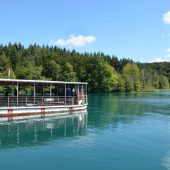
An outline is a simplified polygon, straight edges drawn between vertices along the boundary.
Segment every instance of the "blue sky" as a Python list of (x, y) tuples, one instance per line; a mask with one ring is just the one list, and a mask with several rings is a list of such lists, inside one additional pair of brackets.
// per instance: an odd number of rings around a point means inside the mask
[(5, 44), (17, 42), (20, 42), (26, 46), (36, 43), (40, 45), (44, 44), (47, 45), (56, 45), (61, 47), (65, 47), (69, 49), (75, 49), (80, 52), (104, 52), (105, 54), (114, 55), (119, 58), (129, 58), (135, 61), (145, 62), (162, 61), (170, 61), (170, 0), (83, 0), (15, 0), (0, 0), (0, 14), (1, 18), (0, 27), (0, 43)]

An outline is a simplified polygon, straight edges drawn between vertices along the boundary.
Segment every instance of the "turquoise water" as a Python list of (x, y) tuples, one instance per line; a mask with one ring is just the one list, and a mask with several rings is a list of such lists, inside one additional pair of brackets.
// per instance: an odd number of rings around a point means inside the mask
[(145, 170), (170, 170), (170, 92), (161, 92), (159, 93), (146, 93), (124, 94), (90, 94), (89, 97), (88, 114), (86, 113), (72, 117), (62, 117), (54, 119), (49, 119), (44, 121), (40, 120), (34, 121), (5, 124), (0, 124), (0, 170), (23, 170), (30, 170), (39, 169), (44, 170), (48, 169), (91, 170)]

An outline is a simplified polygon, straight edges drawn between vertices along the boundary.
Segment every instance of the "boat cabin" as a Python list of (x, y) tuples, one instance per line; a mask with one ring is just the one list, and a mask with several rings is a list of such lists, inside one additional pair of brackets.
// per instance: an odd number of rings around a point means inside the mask
[(34, 80), (30, 80), (10, 79), (0, 79), (0, 107), (21, 107), (42, 106), (51, 106), (72, 105), (76, 105), (87, 104), (87, 83), (81, 82), (72, 82), (56, 81)]

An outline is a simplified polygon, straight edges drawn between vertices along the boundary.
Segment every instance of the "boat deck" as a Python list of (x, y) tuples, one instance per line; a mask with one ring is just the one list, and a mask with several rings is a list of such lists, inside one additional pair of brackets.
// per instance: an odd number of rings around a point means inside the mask
[(0, 96), (0, 107), (13, 107), (34, 106), (46, 106), (69, 105), (75, 105), (80, 103), (82, 99), (83, 100), (85, 104), (86, 102), (87, 95), (86, 97), (85, 95), (80, 97), (76, 97), (68, 96), (70, 97), (60, 96), (50, 96), (52, 97), (46, 96), (41, 97), (25, 96), (17, 96), (19, 97), (14, 96), (10, 96), (8, 97), (4, 96)]

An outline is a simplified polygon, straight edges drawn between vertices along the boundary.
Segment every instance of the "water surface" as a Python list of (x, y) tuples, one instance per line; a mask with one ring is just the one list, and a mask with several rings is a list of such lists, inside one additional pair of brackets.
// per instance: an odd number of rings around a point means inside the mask
[(160, 92), (158, 93), (145, 93), (123, 94), (90, 94), (89, 97), (88, 114), (84, 113), (71, 117), (62, 117), (54, 119), (32, 121), (26, 122), (3, 124), (0, 125), (0, 166), (2, 170), (12, 169), (21, 170), (19, 169), (30, 170), (39, 169), (43, 170), (47, 169), (92, 170), (102, 170), (106, 169), (111, 170), (152, 170), (170, 170), (170, 92)]

